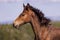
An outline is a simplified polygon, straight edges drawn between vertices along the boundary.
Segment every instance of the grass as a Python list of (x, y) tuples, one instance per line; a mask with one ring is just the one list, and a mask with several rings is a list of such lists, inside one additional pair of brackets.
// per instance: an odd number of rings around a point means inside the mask
[(54, 21), (56, 22), (52, 22), (52, 25), (56, 27), (60, 27), (60, 22), (58, 21)]
[(34, 35), (30, 24), (26, 24), (20, 27), (19, 30), (14, 28), (13, 27), (10, 23), (10, 25), (6, 24), (7, 25), (1, 25), (0, 28), (0, 40), (34, 40)]
[[(10, 24), (5, 24), (7, 25), (1, 25), (0, 28), (0, 40), (34, 40), (34, 34), (32, 30), (31, 25), (29, 24), (22, 25), (19, 29), (20, 30), (13, 28), (14, 27)], [(60, 27), (60, 22), (52, 22), (53, 25), (58, 27), (59, 25)]]

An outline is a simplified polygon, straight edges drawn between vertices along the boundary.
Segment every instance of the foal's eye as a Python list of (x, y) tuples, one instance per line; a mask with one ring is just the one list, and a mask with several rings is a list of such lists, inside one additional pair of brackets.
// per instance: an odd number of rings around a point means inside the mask
[(24, 14), (21, 15), (24, 16)]

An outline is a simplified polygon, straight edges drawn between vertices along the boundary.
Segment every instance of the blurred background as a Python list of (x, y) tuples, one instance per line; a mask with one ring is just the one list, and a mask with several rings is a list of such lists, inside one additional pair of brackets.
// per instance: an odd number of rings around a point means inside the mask
[(23, 2), (26, 6), (27, 3), (30, 3), (31, 6), (32, 4), (32, 6), (37, 8), (41, 10), (45, 15), (47, 17), (54, 21), (59, 21), (60, 19), (60, 0), (0, 0), (0, 23), (11, 23), (14, 19), (15, 21), (15, 19), (19, 14), (20, 16), (20, 14), (23, 10)]
[(34, 33), (33, 32), (30, 24), (26, 24), (22, 26), (24, 27), (20, 27), (19, 30), (16, 29), (12, 27), (12, 24), (15, 19), (22, 13), (23, 9), (23, 3), (26, 5), (28, 3), (34, 7), (37, 8), (43, 12), (48, 19), (49, 17), (52, 21), (52, 24), (55, 26), (60, 26), (60, 0), (0, 0), (0, 40), (34, 40)]

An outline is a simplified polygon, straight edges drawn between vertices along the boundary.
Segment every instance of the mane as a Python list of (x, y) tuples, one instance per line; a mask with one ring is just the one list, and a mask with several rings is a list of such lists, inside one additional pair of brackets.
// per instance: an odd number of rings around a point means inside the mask
[(41, 12), (43, 11), (38, 10), (40, 9), (35, 8), (32, 6), (28, 4), (26, 4), (30, 6), (28, 7), (33, 11), (34, 11), (38, 18), (41, 25), (44, 26), (42, 25), (48, 26), (51, 20), (43, 16), (46, 16)]

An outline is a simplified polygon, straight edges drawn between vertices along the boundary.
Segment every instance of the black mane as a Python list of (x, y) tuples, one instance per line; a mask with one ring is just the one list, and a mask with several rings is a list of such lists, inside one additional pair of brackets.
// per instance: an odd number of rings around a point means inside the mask
[(29, 5), (29, 7), (32, 11), (36, 12), (35, 13), (38, 17), (41, 25), (43, 25), (47, 26), (50, 22), (51, 20), (43, 16), (45, 15), (42, 13), (43, 12), (38, 9), (31, 6), (31, 5), (27, 4), (27, 7)]

